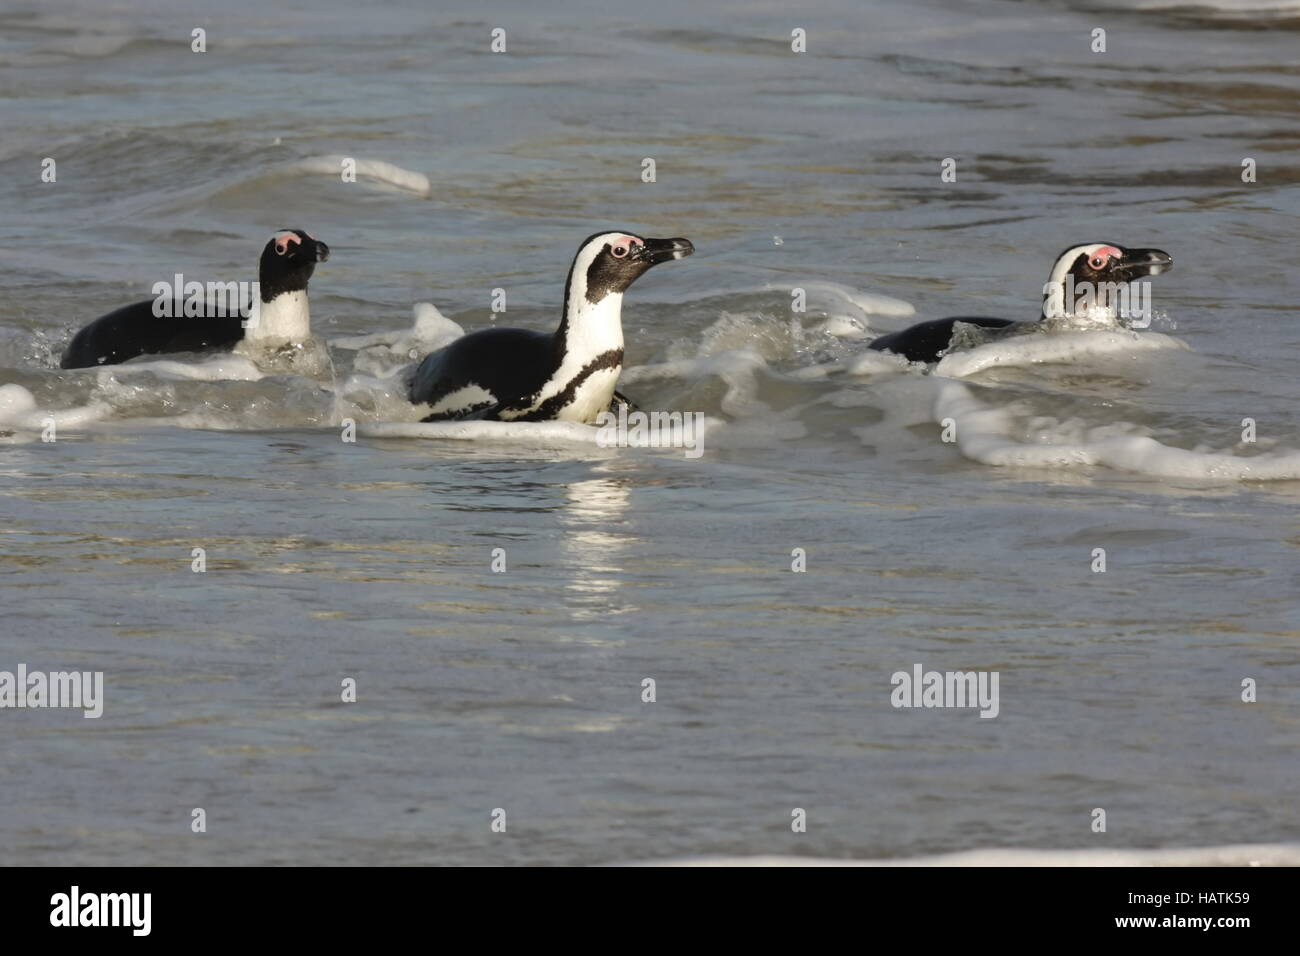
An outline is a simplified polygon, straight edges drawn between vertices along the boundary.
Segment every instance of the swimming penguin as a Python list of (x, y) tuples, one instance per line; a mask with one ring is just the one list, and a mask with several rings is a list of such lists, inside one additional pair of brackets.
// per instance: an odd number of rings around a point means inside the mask
[[(1172, 267), (1172, 257), (1158, 249), (1128, 249), (1112, 243), (1093, 243), (1069, 247), (1056, 261), (1044, 290), (1043, 308), (1038, 321), (1064, 320), (1074, 324), (1087, 322), (1113, 326), (1119, 319), (1122, 287), (1141, 277), (1158, 275)], [(921, 323), (876, 339), (869, 344), (870, 349), (895, 353), (915, 362), (937, 362), (950, 347), (957, 322), (989, 329), (1007, 329), (1034, 326), (1033, 322), (987, 317), (952, 317)]]
[(567, 277), (563, 318), (554, 333), (520, 329), (491, 328), (468, 334), (425, 357), (410, 378), (409, 397), (413, 404), (429, 406), (426, 422), (466, 418), (523, 421), (564, 420), (590, 423), (616, 399), (615, 387), (623, 363), (622, 293), (642, 274), (657, 264), (690, 256), (695, 248), (686, 238), (654, 239), (621, 232), (603, 232), (587, 238), (579, 248)]
[[(259, 264), (258, 288), (250, 300), (228, 295), (226, 300), (183, 301), (183, 289), (170, 289), (168, 295), (125, 306), (97, 319), (77, 332), (62, 355), (61, 368), (70, 369), (121, 363), (140, 355), (238, 348), (245, 354), (267, 353), (287, 347), (301, 347), (311, 339), (306, 287), (317, 263), (328, 260), (329, 248), (301, 229), (288, 229), (277, 232), (264, 247)], [(233, 292), (238, 283), (208, 283), (210, 293), (219, 284), (224, 292)]]

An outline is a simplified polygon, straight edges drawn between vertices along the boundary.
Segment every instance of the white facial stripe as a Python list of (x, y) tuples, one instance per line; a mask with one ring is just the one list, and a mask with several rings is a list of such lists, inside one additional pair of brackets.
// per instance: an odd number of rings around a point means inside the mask
[(586, 284), (587, 272), (596, 258), (604, 249), (606, 245), (612, 246), (621, 243), (627, 243), (636, 239), (625, 234), (612, 232), (595, 236), (580, 250), (575, 258), (572, 268), (570, 286), (570, 307), (579, 307), (586, 302)]
[(1065, 278), (1081, 255), (1086, 255), (1090, 258), (1098, 249), (1113, 247), (1113, 244), (1105, 243), (1096, 243), (1073, 247), (1067, 251), (1056, 261), (1048, 281), (1053, 284), (1063, 283)]

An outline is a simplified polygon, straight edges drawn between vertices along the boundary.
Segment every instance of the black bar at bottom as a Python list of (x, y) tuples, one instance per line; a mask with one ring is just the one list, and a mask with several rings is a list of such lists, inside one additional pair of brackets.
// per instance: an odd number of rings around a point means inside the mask
[[(662, 869), (641, 867), (566, 886), (552, 874), (537, 886), (526, 873), (493, 872), (488, 879), (472, 870), (431, 872), (418, 869), (0, 869), (3, 924), (7, 944), (34, 936), (77, 936), (77, 944), (138, 938), (207, 943), (256, 940), (264, 933), (291, 933), (296, 945), (313, 941), (335, 946), (351, 937), (373, 943), (377, 937), (460, 927), (487, 942), (499, 939), (502, 926), (527, 933), (535, 944), (576, 941), (623, 926), (628, 940), (649, 940), (680, 922), (726, 935), (733, 944), (752, 934), (763, 938), (778, 923), (796, 932), (848, 932), (863, 940), (963, 941), (1069, 940), (1102, 935), (1117, 939), (1185, 938), (1190, 934), (1230, 944), (1257, 930), (1285, 931), (1292, 920), (1282, 912), (1294, 895), (1294, 870), (1265, 868), (853, 868), (773, 882), (771, 874), (758, 883), (716, 872), (696, 886), (703, 869), (687, 867), (668, 880)], [(619, 935), (601, 937), (612, 945)]]

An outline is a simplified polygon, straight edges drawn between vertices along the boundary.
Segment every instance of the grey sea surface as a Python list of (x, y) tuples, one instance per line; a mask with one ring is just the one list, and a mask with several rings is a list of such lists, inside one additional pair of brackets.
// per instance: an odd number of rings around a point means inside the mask
[[(419, 4), (9, 1), (0, 14), (0, 669), (103, 671), (105, 712), (0, 708), (0, 835), (6, 864), (570, 864), (756, 857), (899, 860), (977, 850), (1118, 851), (1299, 843), (1300, 617), (1300, 425), (1295, 416), (1300, 345), (1300, 4), (1157, 5), (925, 0)], [(554, 327), (577, 243), (605, 227), (692, 239), (697, 255), (653, 270), (626, 294), (624, 390), (644, 408), (703, 412), (710, 422), (698, 460), (678, 449), (602, 448), (575, 429), (383, 430), (404, 417), (393, 370), (420, 353), (411, 308), (424, 301), (461, 327)], [(251, 280), (261, 245), (279, 227), (304, 227), (332, 247), (311, 284), (313, 329), (333, 344), (334, 369), (317, 379), (279, 373), (249, 380), (152, 364), (63, 372), (57, 358), (75, 328), (181, 272), (194, 279)], [(1051, 261), (1065, 247), (1094, 240), (1168, 250), (1176, 266), (1154, 280), (1151, 330), (1065, 333), (984, 345), (933, 374), (863, 352), (872, 336), (944, 314), (1036, 316)], [(891, 676), (923, 669), (999, 673), (999, 712), (893, 707)], [(341, 181), (339, 156), (364, 161), (357, 183)], [(793, 288), (806, 289), (808, 312), (791, 313)], [(495, 288), (508, 291), (507, 313), (489, 311)]]

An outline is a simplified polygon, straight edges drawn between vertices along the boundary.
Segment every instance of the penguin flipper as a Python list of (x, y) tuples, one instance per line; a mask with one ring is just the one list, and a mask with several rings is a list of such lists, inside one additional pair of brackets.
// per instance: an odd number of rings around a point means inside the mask
[(949, 348), (956, 323), (960, 322), (985, 328), (997, 329), (1019, 324), (1012, 320), (986, 317), (950, 317), (917, 324), (900, 331), (881, 336), (867, 344), (870, 350), (887, 351), (903, 356), (913, 362), (936, 363)]
[(431, 414), (420, 421), (424, 423), (430, 423), (456, 421), (492, 421), (499, 420), (498, 413), (503, 407), (502, 403), (486, 403), (481, 406), (446, 412)]

